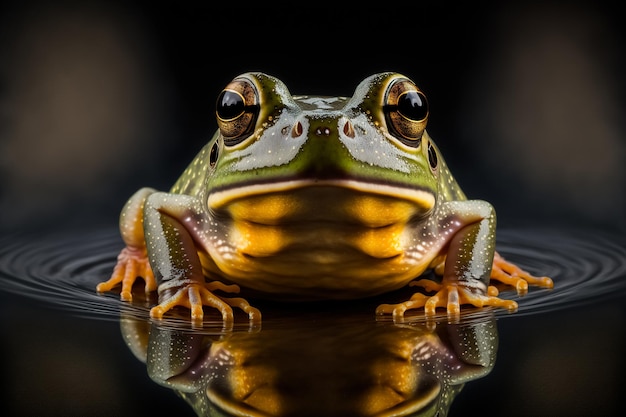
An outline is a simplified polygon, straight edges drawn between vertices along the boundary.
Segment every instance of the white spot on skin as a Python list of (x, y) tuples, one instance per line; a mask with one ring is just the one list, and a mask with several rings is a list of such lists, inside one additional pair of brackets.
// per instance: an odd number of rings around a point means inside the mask
[[(298, 153), (301, 147), (307, 139), (307, 135), (302, 135), (296, 138), (291, 137), (289, 133), (283, 134), (283, 130), (290, 133), (290, 127), (296, 122), (290, 114), (283, 113), (279, 123), (269, 127), (265, 131), (261, 133), (263, 136), (262, 140), (257, 140), (244, 148), (233, 152), (227, 156), (235, 161), (230, 168), (232, 171), (239, 172), (274, 166), (287, 163), (293, 159)], [(307, 118), (302, 118), (297, 120), (301, 123), (304, 132), (308, 131), (309, 125)], [(280, 159), (275, 155), (279, 149)], [(284, 146), (290, 142), (292, 146)]]
[[(370, 130), (366, 133), (361, 133), (361, 129), (357, 129), (360, 130), (355, 139), (350, 138), (342, 139), (344, 145), (355, 159), (370, 165), (374, 165), (406, 173), (410, 172), (410, 168), (403, 158), (399, 158), (399, 150), (377, 130)], [(366, 115), (362, 114), (350, 120), (356, 126), (366, 126), (370, 124)], [(365, 152), (366, 147), (368, 149), (374, 149), (374, 152)], [(403, 157), (411, 157), (406, 153), (402, 153)], [(365, 142), (367, 146), (362, 146)]]

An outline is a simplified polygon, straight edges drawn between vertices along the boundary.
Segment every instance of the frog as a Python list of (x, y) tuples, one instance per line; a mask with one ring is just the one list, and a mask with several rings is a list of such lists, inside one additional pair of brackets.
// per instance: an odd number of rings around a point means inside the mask
[(358, 84), (352, 96), (293, 95), (279, 78), (260, 72), (247, 72), (232, 79), (219, 94), (214, 108), (218, 129), (167, 193), (143, 187), (126, 202), (120, 215), (120, 231), (124, 244), (110, 278), (96, 286), (99, 293), (111, 291), (121, 284), (120, 299), (131, 301), (136, 280), (143, 279), (145, 293), (158, 292), (158, 302), (149, 312), (157, 320), (176, 307), (187, 308), (192, 321), (203, 320), (205, 307), (217, 309), (224, 322), (233, 322), (236, 308), (247, 314), (250, 322), (261, 322), (261, 311), (237, 294), (246, 289), (258, 297), (290, 302), (333, 300), (341, 302), (380, 296), (403, 288), (418, 287), (405, 301), (379, 305), (374, 313), (402, 320), (408, 310), (423, 309), (426, 316), (433, 316), (442, 308), (450, 315), (458, 315), (462, 308), (493, 307), (516, 311), (517, 301), (500, 297), (495, 281), (514, 288), (522, 296), (530, 285), (553, 288), (552, 278), (532, 275), (496, 252), (496, 214), (493, 205), (483, 200), (467, 198), (425, 128), (431, 112), (425, 93), (408, 77), (394, 71), (370, 75)]
[(460, 323), (417, 321), (402, 324), (369, 320), (368, 311), (345, 308), (340, 311), (311, 309), (296, 315), (272, 312), (279, 320), (268, 320), (252, 332), (244, 326), (225, 331), (216, 323), (210, 332), (192, 332), (151, 320), (132, 312), (121, 312), (120, 329), (125, 343), (137, 359), (145, 364), (148, 375), (153, 382), (173, 390), (192, 407), (197, 416), (223, 417), (228, 416), (268, 417), (289, 416), (394, 416), (431, 417), (448, 415), (454, 400), (466, 385), (488, 375), (495, 366), (499, 340), (495, 314)]

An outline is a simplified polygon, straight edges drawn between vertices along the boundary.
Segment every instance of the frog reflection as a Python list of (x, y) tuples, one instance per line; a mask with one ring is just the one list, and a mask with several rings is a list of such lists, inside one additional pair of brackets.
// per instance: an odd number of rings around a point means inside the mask
[(173, 328), (132, 318), (122, 319), (122, 334), (136, 356), (146, 363), (149, 375), (155, 382), (173, 389), (192, 406), (198, 415), (213, 416), (445, 416), (464, 383), (487, 375), (494, 365), (498, 340), (495, 319), (489, 318), (474, 322), (457, 324), (422, 322), (398, 324), (372, 321), (370, 316), (360, 317), (317, 313), (314, 318), (301, 316), (279, 321), (265, 321), (263, 329), (207, 333), (206, 327), (200, 332)]

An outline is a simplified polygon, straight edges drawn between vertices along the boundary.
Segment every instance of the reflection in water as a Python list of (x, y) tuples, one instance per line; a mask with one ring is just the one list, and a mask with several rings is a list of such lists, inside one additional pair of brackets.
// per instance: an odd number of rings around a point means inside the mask
[(265, 321), (262, 329), (243, 329), (239, 331), (202, 331), (166, 326), (130, 315), (122, 315), (121, 325), (123, 337), (135, 355), (147, 364), (148, 373), (153, 380), (174, 390), (192, 406), (198, 415), (211, 416), (444, 416), (465, 383), (488, 374), (494, 365), (498, 341), (495, 317), (456, 324), (415, 321), (398, 325), (390, 321), (376, 322), (371, 314), (354, 314), (344, 311), (329, 312), (305, 314)]
[(0, 238), (0, 290), (32, 298), (46, 305), (84, 317), (118, 321), (122, 310), (122, 333), (136, 356), (146, 361), (149, 374), (156, 381), (175, 390), (200, 413), (208, 414), (212, 406), (216, 415), (233, 415), (242, 410), (266, 410), (256, 415), (328, 415), (332, 412), (339, 415), (384, 415), (384, 410), (394, 409), (397, 415), (435, 415), (437, 409), (446, 410), (464, 383), (485, 375), (493, 365), (497, 341), (495, 321), (523, 315), (545, 313), (626, 294), (626, 246), (624, 236), (563, 230), (503, 231), (498, 234), (498, 249), (504, 256), (530, 272), (548, 275), (554, 279), (555, 289), (532, 291), (522, 297), (503, 287), (501, 296), (515, 299), (519, 304), (518, 312), (511, 314), (501, 310), (467, 308), (457, 324), (448, 324), (446, 314), (435, 317), (436, 325), (425, 322), (421, 311), (415, 311), (401, 324), (375, 320), (373, 311), (379, 300), (361, 304), (351, 312), (339, 312), (324, 304), (317, 304), (318, 312), (302, 305), (290, 305), (267, 309), (261, 329), (249, 328), (247, 320), (236, 322), (233, 329), (223, 330), (218, 314), (206, 314), (202, 329), (191, 328), (187, 319), (171, 315), (159, 322), (146, 321), (153, 299), (131, 304), (121, 302), (116, 294), (97, 294), (94, 290), (96, 284), (109, 275), (122, 244), (117, 229), (106, 230), (42, 236), (8, 236)]

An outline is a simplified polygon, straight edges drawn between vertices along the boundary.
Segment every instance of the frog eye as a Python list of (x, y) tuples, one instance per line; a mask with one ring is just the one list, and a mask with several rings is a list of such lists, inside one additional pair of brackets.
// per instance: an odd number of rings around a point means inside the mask
[(420, 91), (414, 83), (407, 79), (399, 79), (388, 88), (385, 100), (385, 104), (383, 107), (389, 129), (403, 143), (409, 146), (415, 147), (419, 146), (427, 121), (429, 112), (428, 105), (425, 95)]
[(258, 95), (256, 89), (248, 80), (242, 79), (235, 79), (222, 91), (218, 97), (216, 105), (216, 113), (218, 126), (224, 139), (225, 145), (234, 145), (239, 143), (248, 137), (253, 131), (259, 110)]

